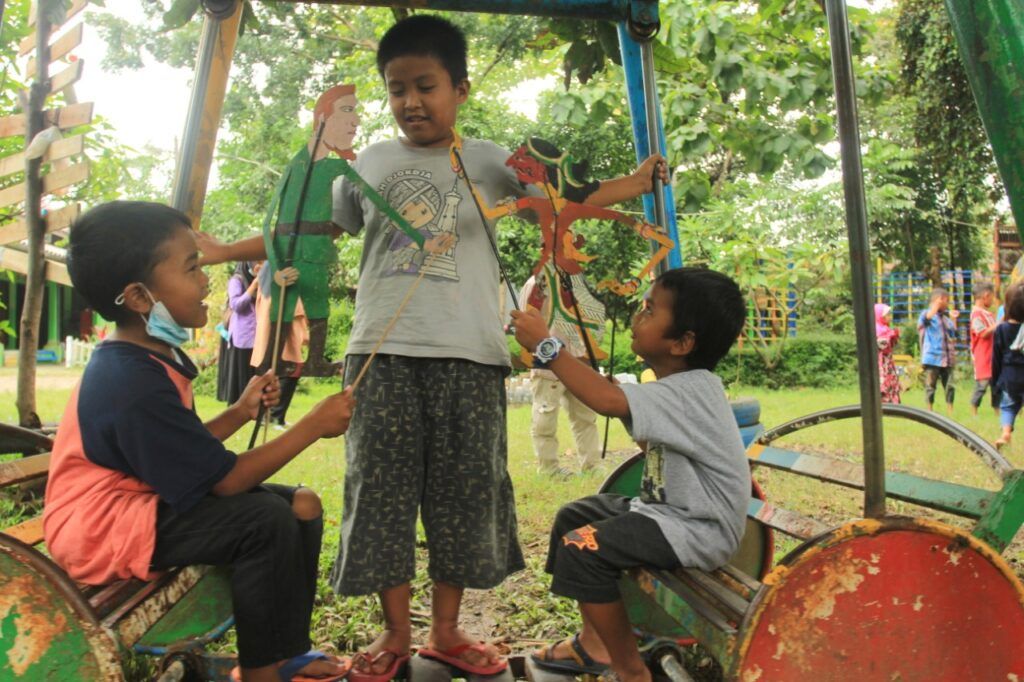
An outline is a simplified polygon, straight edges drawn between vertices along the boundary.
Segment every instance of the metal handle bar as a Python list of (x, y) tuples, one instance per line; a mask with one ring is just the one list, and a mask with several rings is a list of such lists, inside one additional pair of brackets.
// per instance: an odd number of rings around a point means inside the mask
[[(907, 406), (884, 403), (882, 407), (883, 416), (895, 417), (917, 422), (933, 428), (950, 437), (975, 454), (1002, 479), (1014, 471), (1014, 466), (990, 444), (980, 436), (954, 421), (934, 413)], [(779, 438), (804, 429), (830, 422), (853, 418), (860, 418), (862, 414), (861, 405), (849, 405), (816, 412), (790, 421), (765, 431), (753, 442), (766, 445)]]

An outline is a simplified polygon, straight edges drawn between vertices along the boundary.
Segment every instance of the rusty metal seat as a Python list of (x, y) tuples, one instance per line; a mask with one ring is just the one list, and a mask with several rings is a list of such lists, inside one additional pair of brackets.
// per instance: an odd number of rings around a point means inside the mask
[[(1024, 634), (1024, 586), (1000, 555), (1024, 521), (1024, 475), (977, 435), (942, 417), (911, 408), (886, 405), (885, 415), (924, 423), (945, 433), (986, 462), (1003, 480), (1002, 490), (988, 491), (899, 472), (885, 474), (888, 497), (964, 518), (974, 524), (969, 532), (932, 519), (889, 516), (879, 519), (855, 519), (835, 527), (765, 501), (756, 488), (748, 506), (748, 526), (739, 551), (729, 565), (715, 571), (634, 569), (619, 583), (632, 621), (646, 631), (664, 638), (693, 637), (720, 663), (727, 679), (797, 680), (812, 679), (858, 680), (1007, 679), (1024, 674), (1024, 653), (1018, 643)], [(772, 444), (778, 438), (806, 427), (860, 416), (859, 406), (819, 412), (767, 431), (747, 447), (751, 466), (764, 466), (847, 488), (864, 489), (863, 470), (858, 466), (826, 455), (792, 451)], [(603, 491), (626, 493), (638, 482), (642, 458), (629, 461), (606, 482)], [(798, 539), (800, 544), (772, 568), (773, 531)]]
[[(76, 584), (44, 553), (41, 505), (32, 505), (36, 510), (12, 525), (0, 529), (0, 622), (11, 629), (0, 640), (0, 679), (123, 680), (121, 658), (128, 650), (159, 655), (187, 651), (200, 651), (205, 644), (223, 634), (233, 623), (226, 572), (203, 566), (191, 566), (166, 573), (154, 581), (125, 580), (99, 587)], [(0, 462), (0, 491), (9, 491), (45, 481), (51, 456), (43, 453)], [(192, 657), (202, 663), (206, 679), (222, 677), (231, 661), (228, 657)]]

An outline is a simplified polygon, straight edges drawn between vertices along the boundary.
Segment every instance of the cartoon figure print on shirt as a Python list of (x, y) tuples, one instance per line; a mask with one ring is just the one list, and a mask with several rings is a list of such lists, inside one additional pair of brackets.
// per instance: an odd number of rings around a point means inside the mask
[(666, 502), (664, 479), (664, 457), (661, 445), (651, 445), (647, 448), (643, 473), (641, 483), (641, 500), (650, 503), (662, 503)]
[(425, 275), (458, 281), (459, 277), (454, 256), (458, 240), (457, 224), (458, 208), (462, 198), (455, 184), (443, 195), (433, 182), (429, 170), (404, 169), (391, 174), (378, 187), (378, 191), (426, 240), (422, 250), (390, 220), (386, 226), (391, 236), (388, 247), (392, 273), (418, 274), (423, 270)]

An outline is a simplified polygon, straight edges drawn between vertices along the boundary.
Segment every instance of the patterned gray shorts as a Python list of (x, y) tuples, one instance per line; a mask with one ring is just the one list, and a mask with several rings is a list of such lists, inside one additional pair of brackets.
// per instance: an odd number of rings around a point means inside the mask
[[(462, 587), (485, 589), (499, 584), (506, 576), (525, 567), (518, 541), (513, 488), (507, 469), (506, 403), (504, 385), (505, 368), (463, 360), (377, 355), (355, 394), (357, 404), (346, 437), (346, 476), (340, 547), (330, 579), (336, 591), (344, 595), (370, 594), (411, 581), (415, 574), (416, 519), (421, 512), (427, 539), (430, 579)], [(349, 355), (345, 364), (345, 385), (353, 381), (368, 356)]]

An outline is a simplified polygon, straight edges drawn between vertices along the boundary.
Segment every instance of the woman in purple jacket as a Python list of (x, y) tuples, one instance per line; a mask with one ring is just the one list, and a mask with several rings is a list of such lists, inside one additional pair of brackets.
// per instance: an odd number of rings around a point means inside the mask
[(257, 283), (256, 275), (262, 263), (238, 262), (234, 273), (228, 282), (228, 303), (231, 311), (227, 349), (221, 371), (225, 374), (218, 383), (218, 399), (231, 404), (237, 401), (254, 372), (250, 364), (255, 335), (256, 319), (255, 303)]

